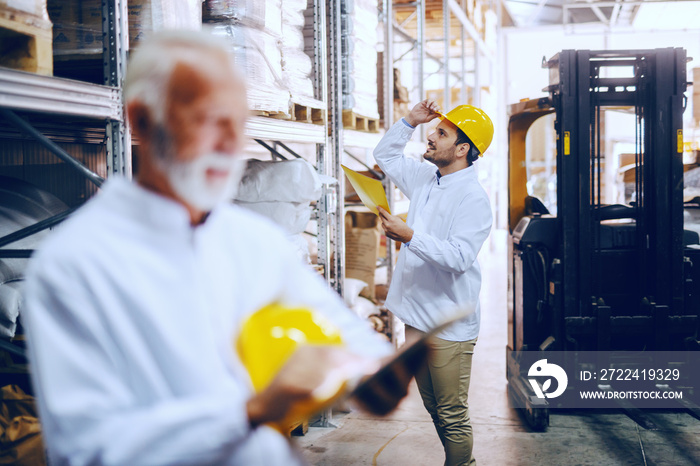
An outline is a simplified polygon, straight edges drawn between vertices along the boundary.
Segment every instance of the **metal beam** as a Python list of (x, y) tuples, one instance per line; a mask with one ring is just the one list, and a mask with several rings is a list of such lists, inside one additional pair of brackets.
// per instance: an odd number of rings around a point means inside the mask
[(33, 235), (56, 225), (62, 221), (77, 209), (77, 206), (66, 210), (56, 215), (16, 231), (0, 238), (0, 248), (12, 243)]
[(417, 13), (418, 12), (414, 10), (408, 17), (401, 22), (400, 26), (403, 27), (416, 17)]
[(385, 176), (385, 175), (376, 171), (359, 158), (355, 156), (351, 153), (346, 150), (344, 150), (345, 154), (365, 167), (369, 172), (380, 180), (384, 180)]
[(609, 18), (604, 15), (601, 10), (597, 5), (595, 5), (593, 0), (587, 0), (587, 4), (591, 5), (591, 9), (596, 16), (600, 21), (601, 22), (605, 24), (609, 24)]
[[(412, 36), (404, 29), (399, 26), (398, 23), (394, 23), (394, 32), (396, 32), (407, 40), (414, 42), (413, 46), (410, 50), (415, 49), (418, 45), (417, 40)], [(433, 60), (441, 66), (441, 70), (444, 64), (442, 59), (430, 53), (431, 52), (424, 51), (424, 57)], [(450, 72), (454, 77), (461, 80), (464, 77), (454, 72)], [(403, 58), (403, 56), (399, 58)], [(399, 60), (397, 59), (395, 62)]]
[(259, 139), (255, 139), (253, 140), (262, 146), (272, 154), (274, 160), (274, 157), (277, 157), (281, 159), (286, 161), (288, 159), (275, 149), (263, 141)]
[(526, 21), (525, 23), (529, 25), (533, 25), (548, 1), (549, 0), (538, 0), (538, 1), (533, 11)]
[(105, 179), (95, 173), (67, 153), (52, 141), (42, 134), (27, 122), (18, 116), (12, 111), (4, 108), (0, 108), (0, 114), (9, 122), (14, 126), (30, 135), (46, 148), (65, 162), (98, 187), (100, 187)]
[(22, 110), (61, 115), (84, 116), (89, 118), (118, 120), (122, 118), (120, 91), (116, 88), (87, 83), (66, 79), (40, 75), (21, 71), (0, 68), (0, 106), (17, 110)]
[[(490, 50), (483, 41), (481, 37), (467, 17), (465, 12), (455, 0), (443, 0), (448, 2), (450, 9), (455, 16), (456, 19), (460, 22), (467, 33), (477, 46), (475, 53), (477, 56), (481, 51)], [(489, 59), (491, 59), (490, 54), (486, 54)]]

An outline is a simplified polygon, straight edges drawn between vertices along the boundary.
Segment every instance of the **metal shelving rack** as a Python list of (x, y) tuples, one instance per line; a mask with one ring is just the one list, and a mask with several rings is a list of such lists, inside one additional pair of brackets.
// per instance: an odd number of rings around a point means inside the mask
[[(124, 74), (128, 41), (126, 22), (127, 0), (102, 0), (104, 53), (103, 61), (105, 85), (100, 85), (0, 68), (0, 108), (13, 113), (17, 111), (59, 116), (83, 117), (90, 119), (103, 120), (105, 125), (108, 174), (117, 173), (129, 176), (131, 172), (131, 153), (130, 134), (125, 120), (121, 103), (121, 83)], [(23, 124), (22, 132), (29, 133)], [(36, 138), (36, 132), (31, 131), (30, 135)]]
[[(107, 173), (131, 176), (132, 170), (130, 133), (123, 110), (121, 85), (125, 74), (128, 44), (127, 0), (102, 0), (104, 48), (103, 62), (105, 85), (100, 85), (0, 68), (0, 109), (55, 117), (66, 116), (84, 118), (94, 122), (102, 121), (105, 126), (104, 140), (107, 157)], [(337, 149), (331, 142), (339, 137), (340, 130), (330, 131), (327, 126), (251, 116), (246, 126), (246, 134), (250, 139), (273, 140), (316, 144), (317, 166), (320, 172), (339, 178), (339, 164), (333, 163)], [(337, 186), (327, 186), (318, 210), (319, 226), (319, 260), (324, 267), (326, 278), (338, 292), (342, 292), (342, 223), (337, 220), (342, 214), (336, 207)], [(314, 0), (315, 26), (314, 34), (316, 47), (314, 70), (316, 98), (334, 108), (338, 107), (337, 97), (325, 94), (328, 87), (328, 61), (325, 54), (326, 43), (337, 48), (338, 41), (327, 37), (325, 21), (325, 1)], [(49, 150), (62, 152), (61, 157), (65, 160), (68, 155), (55, 145)], [(31, 136), (38, 137), (39, 131), (32, 131)]]

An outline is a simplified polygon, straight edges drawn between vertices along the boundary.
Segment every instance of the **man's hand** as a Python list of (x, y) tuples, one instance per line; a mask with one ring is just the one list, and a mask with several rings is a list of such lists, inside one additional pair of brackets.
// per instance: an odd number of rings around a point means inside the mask
[(390, 214), (384, 209), (378, 206), (379, 215), (382, 222), (382, 227), (387, 237), (394, 240), (404, 243), (411, 241), (413, 234), (413, 230), (409, 227), (406, 224), (400, 217)]
[(285, 364), (267, 388), (247, 400), (247, 414), (252, 428), (262, 424), (282, 422), (294, 408), (305, 403), (310, 404), (318, 404), (336, 394), (346, 381), (359, 378), (367, 374), (375, 372), (379, 366), (379, 360), (357, 356), (340, 347), (335, 346), (305, 345), (299, 347)]
[(440, 108), (434, 101), (426, 99), (413, 107), (408, 116), (405, 117), (407, 123), (412, 126), (415, 127), (420, 124), (429, 122), (438, 117), (438, 112), (440, 112)]

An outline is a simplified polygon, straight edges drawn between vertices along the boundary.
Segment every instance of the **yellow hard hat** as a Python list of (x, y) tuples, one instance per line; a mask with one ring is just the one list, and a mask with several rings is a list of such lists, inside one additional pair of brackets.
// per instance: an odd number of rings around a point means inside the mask
[(469, 105), (461, 105), (456, 107), (446, 114), (440, 114), (441, 117), (446, 119), (454, 124), (465, 133), (474, 144), (479, 152), (479, 156), (482, 156), (492, 142), (494, 131), (493, 123), (487, 114), (479, 108)]
[[(294, 308), (285, 306), (279, 303), (274, 303), (264, 307), (251, 315), (243, 324), (235, 345), (239, 357), (249, 374), (255, 391), (259, 393), (270, 384), (278, 372), (299, 346), (307, 344), (312, 345), (343, 345), (339, 329), (322, 315), (307, 308)], [(306, 418), (316, 412), (342, 391), (342, 387), (336, 394), (325, 400), (316, 400), (296, 406), (284, 421), (278, 423), (284, 428), (288, 427), (292, 422)]]

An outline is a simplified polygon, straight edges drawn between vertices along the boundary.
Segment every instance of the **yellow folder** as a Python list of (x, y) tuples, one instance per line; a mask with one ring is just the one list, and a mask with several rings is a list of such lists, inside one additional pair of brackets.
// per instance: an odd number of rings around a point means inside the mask
[(348, 179), (360, 198), (364, 205), (374, 213), (380, 215), (376, 206), (380, 206), (390, 213), (388, 202), (384, 188), (380, 180), (373, 179), (363, 175), (342, 165), (341, 166)]

